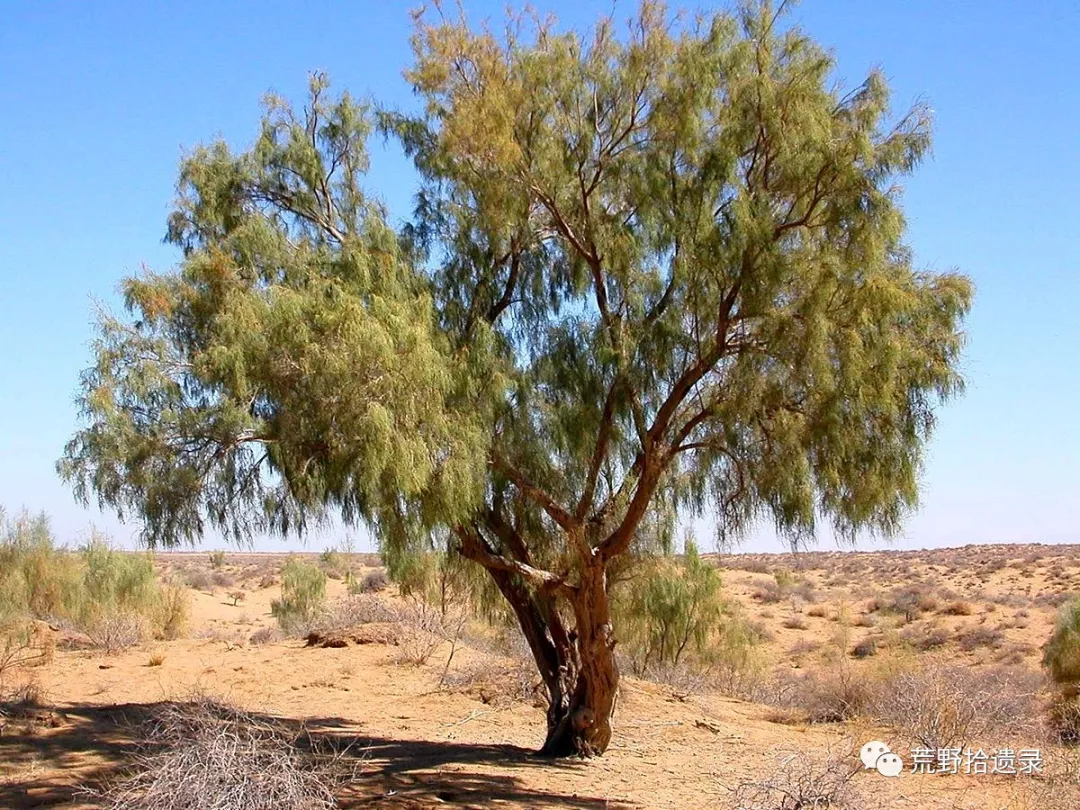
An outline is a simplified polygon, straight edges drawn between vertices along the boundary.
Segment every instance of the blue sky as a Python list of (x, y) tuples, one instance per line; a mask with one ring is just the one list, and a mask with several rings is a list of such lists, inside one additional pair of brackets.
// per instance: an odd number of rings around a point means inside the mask
[[(61, 538), (78, 541), (92, 523), (128, 545), (138, 528), (77, 505), (55, 476), (53, 465), (77, 423), (73, 398), (80, 369), (88, 364), (93, 301), (115, 306), (118, 281), (143, 265), (166, 270), (177, 258), (161, 241), (182, 149), (219, 136), (243, 146), (255, 135), (261, 96), (270, 89), (299, 100), (310, 70), (327, 70), (336, 86), (404, 108), (416, 103), (400, 75), (410, 58), (410, 2), (29, 3), (0, 0), (0, 506), (48, 511)], [(910, 242), (922, 266), (938, 269), (958, 268), (972, 276), (978, 288), (964, 364), (970, 382), (967, 395), (943, 410), (924, 476), (923, 507), (894, 546), (904, 548), (987, 542), (1080, 542), (1080, 431), (1071, 420), (1080, 415), (1080, 239), (1080, 5), (1073, 0), (1001, 1), (936, 0), (805, 0), (792, 17), (837, 55), (837, 77), (851, 85), (879, 65), (891, 80), (897, 110), (925, 97), (935, 110), (935, 155), (905, 184)], [(408, 215), (413, 184), (410, 168), (397, 151), (375, 143), (370, 184), (397, 217)], [(534, 5), (579, 28), (612, 9), (610, 2), (535, 0)], [(504, 2), (464, 1), (471, 18), (501, 20)], [(776, 550), (776, 541), (765, 530), (745, 545), (751, 550)], [(628, 16), (635, 4), (616, 2), (615, 15)], [(318, 536), (310, 542), (319, 549), (335, 538)]]

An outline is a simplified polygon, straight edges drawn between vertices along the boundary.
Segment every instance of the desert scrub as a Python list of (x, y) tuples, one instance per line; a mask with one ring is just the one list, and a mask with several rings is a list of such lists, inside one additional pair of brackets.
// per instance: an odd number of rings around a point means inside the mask
[(281, 569), (281, 598), (271, 601), (271, 612), (283, 630), (291, 632), (298, 632), (307, 628), (315, 618), (325, 602), (327, 579), (326, 575), (319, 567), (302, 561), (295, 557), (290, 557)]
[(613, 612), (622, 632), (635, 674), (644, 674), (652, 667), (677, 666), (686, 653), (703, 654), (710, 640), (710, 634), (727, 607), (721, 589), (721, 579), (718, 570), (701, 559), (694, 544), (688, 540), (684, 557), (678, 561), (668, 558), (655, 560), (650, 568), (628, 582), (624, 593), (617, 593), (613, 603)]
[(201, 810), (208, 807), (223, 810), (263, 810), (269, 808), (303, 808), (307, 810), (329, 810), (337, 806), (333, 791), (347, 779), (356, 776), (344, 768), (343, 752), (327, 751), (301, 729), (294, 729), (277, 720), (244, 711), (211, 698), (199, 697), (187, 703), (162, 704), (145, 727), (132, 774), (107, 786), (97, 796), (109, 810)]
[(186, 593), (168, 583), (164, 586), (157, 580), (150, 554), (124, 551), (113, 548), (101, 537), (96, 536), (78, 551), (57, 545), (44, 515), (32, 517), (24, 513), (8, 521), (0, 510), (0, 623), (29, 619), (39, 619), (66, 624), (78, 628), (110, 650), (128, 646), (148, 634), (171, 638), (183, 633), (187, 612)]
[(1056, 688), (1050, 704), (1049, 718), (1052, 728), (1064, 742), (1072, 744), (1080, 742), (1080, 598), (1075, 598), (1060, 609), (1052, 635), (1044, 647), (1043, 664), (1054, 683)]

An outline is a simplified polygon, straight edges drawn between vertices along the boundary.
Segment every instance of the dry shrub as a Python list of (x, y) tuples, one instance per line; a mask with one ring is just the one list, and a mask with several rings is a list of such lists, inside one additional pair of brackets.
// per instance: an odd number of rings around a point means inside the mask
[(974, 611), (974, 607), (968, 602), (961, 600), (954, 600), (941, 608), (939, 612), (944, 615), (959, 616), (970, 616)]
[(161, 637), (167, 640), (179, 638), (187, 632), (190, 609), (189, 597), (184, 587), (168, 578), (163, 584), (160, 592), (159, 603), (157, 610), (157, 618), (160, 629)]
[(1080, 742), (1080, 697), (1077, 692), (1077, 688), (1072, 686), (1057, 689), (1052, 696), (1049, 705), (1048, 718), (1051, 728), (1057, 737), (1064, 743), (1074, 745)]
[(419, 666), (427, 662), (434, 653), (445, 642), (451, 642), (451, 659), (457, 641), (460, 637), (467, 617), (465, 613), (450, 614), (444, 615), (423, 602), (408, 603), (400, 614), (403, 631), (398, 637), (398, 648), (396, 659), (398, 663)]
[(992, 649), (999, 649), (1004, 642), (1004, 636), (1000, 629), (981, 626), (975, 626), (957, 631), (957, 643), (961, 650), (969, 652), (981, 647), (986, 647)]
[(909, 644), (918, 651), (925, 652), (943, 646), (949, 642), (951, 637), (946, 629), (936, 626), (918, 627), (907, 627), (900, 635), (901, 639)]
[(781, 623), (784, 628), (795, 630), (806, 630), (808, 626), (804, 618), (798, 614), (792, 614)]
[(286, 636), (280, 629), (273, 627), (265, 627), (254, 632), (249, 638), (249, 642), (254, 645), (262, 645), (266, 644), (277, 643), (284, 640)]
[(380, 568), (366, 574), (361, 580), (353, 585), (350, 589), (351, 593), (359, 594), (378, 593), (383, 591), (389, 586), (390, 582), (388, 577), (384, 569)]
[(884, 680), (876, 689), (874, 708), (876, 718), (895, 727), (912, 742), (931, 749), (962, 747), (972, 741), (1028, 739), (1038, 731), (1038, 695), (1042, 681), (1031, 673), (978, 669), (967, 667), (928, 667), (921, 669), (898, 672)]
[(877, 640), (871, 637), (866, 637), (855, 645), (852, 650), (853, 657), (860, 658), (866, 658), (874, 655), (877, 651)]
[(145, 621), (137, 614), (125, 611), (116, 611), (98, 616), (86, 629), (86, 633), (95, 646), (110, 654), (120, 652), (137, 645), (145, 635)]
[(850, 755), (838, 755), (831, 751), (822, 756), (816, 756), (802, 752), (788, 753), (780, 756), (775, 767), (767, 777), (743, 782), (731, 790), (732, 798), (728, 806), (734, 810), (858, 810), (868, 807), (851, 782), (859, 768)]
[(803, 711), (805, 721), (813, 723), (841, 722), (852, 719), (864, 713), (873, 703), (873, 692), (869, 683), (849, 667), (841, 666), (825, 672), (814, 672), (801, 676), (786, 674), (776, 676), (770, 686), (765, 700), (781, 708)]
[(540, 708), (547, 708), (547, 692), (531, 660), (520, 659), (506, 660), (484, 656), (456, 669), (448, 669), (442, 677), (441, 686), (451, 691), (463, 693), (475, 698), (486, 704), (524, 703)]
[(305, 752), (309, 745), (298, 745), (298, 736), (276, 721), (251, 714), (213, 699), (199, 696), (191, 702), (165, 705), (146, 726), (133, 774), (110, 786), (99, 795), (109, 810), (286, 810), (325, 810), (336, 807), (333, 791), (340, 780), (341, 756)]

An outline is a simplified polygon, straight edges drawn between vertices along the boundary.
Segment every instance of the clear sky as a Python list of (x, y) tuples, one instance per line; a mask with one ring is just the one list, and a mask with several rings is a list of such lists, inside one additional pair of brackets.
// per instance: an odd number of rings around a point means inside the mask
[[(118, 281), (145, 265), (166, 270), (177, 258), (161, 241), (182, 149), (221, 135), (241, 147), (255, 136), (261, 98), (268, 89), (302, 99), (309, 70), (327, 70), (336, 86), (404, 108), (416, 103), (400, 74), (409, 61), (410, 2), (29, 2), (0, 1), (0, 506), (48, 511), (61, 538), (78, 541), (92, 523), (128, 545), (138, 528), (77, 505), (55, 476), (54, 463), (77, 422), (73, 398), (80, 369), (88, 365), (93, 301), (115, 306)], [(1080, 3), (1072, 0), (804, 0), (792, 16), (837, 55), (837, 78), (854, 85), (876, 65), (891, 79), (897, 110), (925, 97), (936, 111), (934, 156), (906, 183), (909, 241), (925, 268), (961, 268), (978, 285), (964, 365), (970, 381), (967, 396), (943, 410), (924, 476), (923, 506), (896, 547), (920, 547), (986, 542), (1080, 542), (1080, 395), (1080, 46)], [(370, 184), (397, 217), (407, 216), (414, 186), (410, 168), (397, 150), (374, 143)], [(577, 28), (612, 10), (612, 0), (534, 0), (534, 6)], [(505, 3), (463, 0), (471, 19), (500, 21)], [(745, 547), (774, 551), (776, 542), (765, 531)], [(636, 4), (616, 1), (615, 15), (626, 17)]]

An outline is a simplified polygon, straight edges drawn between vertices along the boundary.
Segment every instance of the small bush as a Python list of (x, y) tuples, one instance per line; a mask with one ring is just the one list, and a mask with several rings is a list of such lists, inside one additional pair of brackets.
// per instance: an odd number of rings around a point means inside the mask
[(242, 590), (237, 590), (229, 593), (228, 596), (232, 601), (233, 607), (238, 606), (239, 602), (246, 600), (246, 593)]
[(693, 543), (687, 541), (685, 554), (681, 560), (660, 560), (644, 575), (631, 580), (624, 594), (618, 594), (614, 602), (615, 619), (623, 630), (625, 650), (631, 658), (635, 674), (643, 674), (651, 668), (677, 667), (684, 656), (691, 653), (701, 657), (705, 655), (714, 631), (728, 607), (721, 590), (721, 580), (718, 570), (700, 557)]
[(859, 768), (853, 764), (850, 756), (840, 756), (830, 753), (822, 757), (796, 752), (780, 755), (769, 776), (759, 780), (744, 781), (733, 789), (730, 806), (737, 810), (828, 810), (832, 808), (854, 810), (866, 807), (852, 782)]
[(271, 602), (271, 612), (283, 630), (291, 632), (303, 632), (312, 622), (325, 601), (327, 576), (319, 568), (293, 557), (286, 562), (282, 569), (281, 598)]
[(1054, 630), (1044, 649), (1043, 664), (1056, 684), (1080, 683), (1080, 599), (1075, 599), (1059, 610)]
[(209, 555), (209, 560), (211, 568), (216, 571), (222, 569), (225, 563), (225, 552), (222, 550), (214, 550)]
[(280, 629), (271, 627), (266, 627), (256, 631), (249, 637), (249, 642), (254, 645), (261, 645), (281, 642), (285, 637)]
[(919, 651), (924, 652), (941, 647), (948, 643), (951, 637), (948, 631), (941, 627), (929, 626), (921, 628), (906, 628), (901, 634), (901, 639)]
[(353, 594), (358, 594), (379, 593), (385, 590), (390, 584), (389, 579), (384, 569), (380, 568), (369, 572), (360, 581), (356, 582), (350, 587), (349, 592)]
[(941, 608), (940, 611), (943, 615), (960, 616), (970, 616), (974, 611), (974, 607), (968, 602), (961, 600), (954, 600)]
[(862, 640), (855, 645), (852, 650), (852, 655), (857, 658), (866, 658), (874, 655), (877, 651), (877, 643), (874, 638), (868, 637)]
[(793, 614), (785, 619), (782, 624), (783, 627), (794, 630), (806, 630), (808, 626), (805, 620), (800, 614)]
[(185, 574), (185, 583), (191, 588), (195, 590), (208, 592), (213, 590), (214, 584), (214, 580), (210, 572), (201, 570), (190, 571)]
[(86, 634), (96, 646), (108, 653), (117, 653), (137, 645), (144, 636), (144, 622), (139, 615), (128, 612), (119, 611), (101, 614), (86, 629)]
[(899, 672), (884, 681), (876, 690), (875, 711), (878, 718), (896, 727), (912, 742), (931, 749), (962, 747), (970, 741), (990, 737), (1002, 740), (1030, 737), (1037, 725), (1037, 696), (1040, 684), (1032, 676), (1000, 670), (976, 670), (969, 667), (928, 667), (921, 669)]
[(957, 644), (964, 651), (969, 652), (981, 647), (996, 649), (1002, 645), (1004, 638), (1003, 634), (999, 629), (982, 626), (976, 626), (961, 630), (957, 634)]

